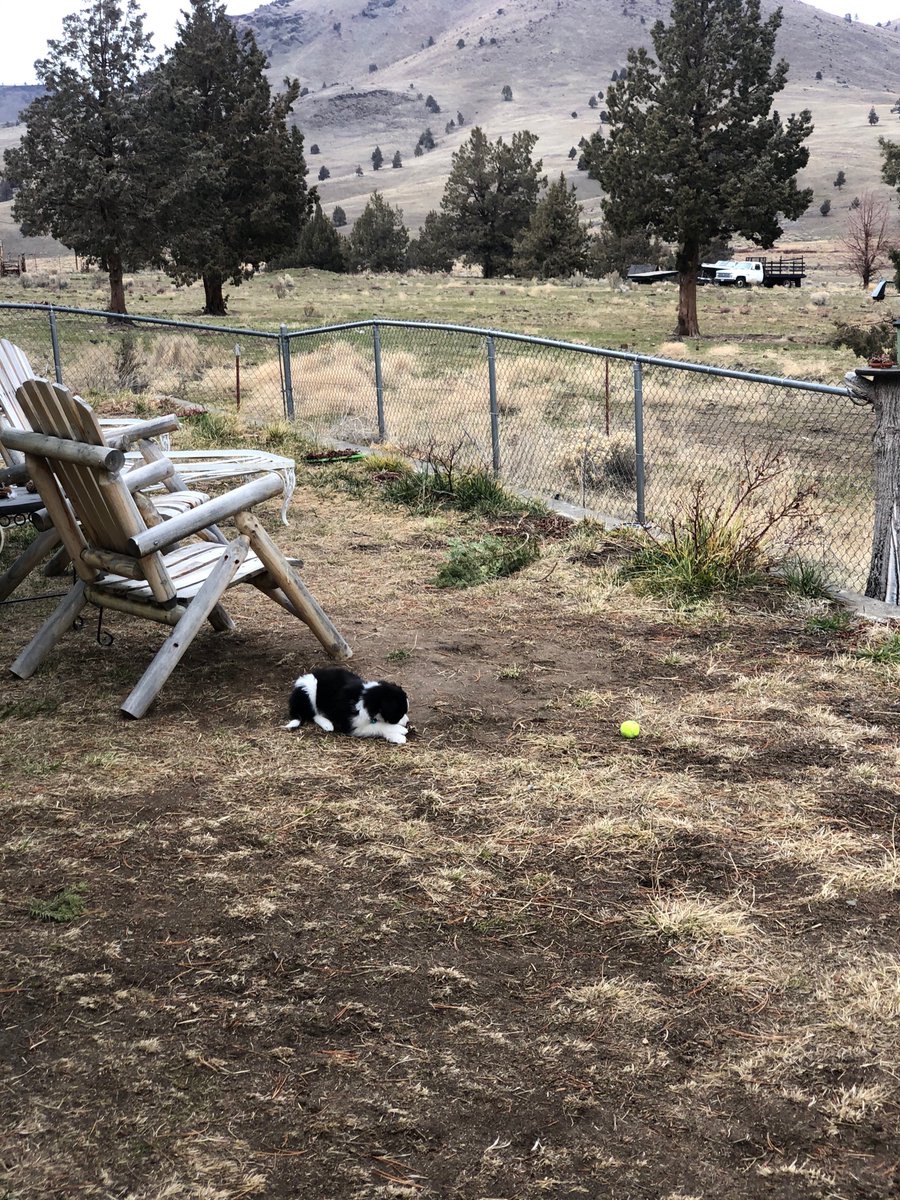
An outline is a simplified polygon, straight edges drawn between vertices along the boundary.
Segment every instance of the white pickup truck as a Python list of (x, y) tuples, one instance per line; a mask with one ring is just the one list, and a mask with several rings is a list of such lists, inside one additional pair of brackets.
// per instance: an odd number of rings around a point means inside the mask
[(803, 255), (789, 258), (769, 259), (765, 258), (734, 261), (720, 261), (714, 264), (704, 264), (702, 270), (706, 273), (711, 266), (715, 273), (710, 272), (713, 282), (720, 285), (731, 285), (740, 288), (755, 284), (771, 288), (775, 286), (800, 287), (801, 281), (806, 275)]

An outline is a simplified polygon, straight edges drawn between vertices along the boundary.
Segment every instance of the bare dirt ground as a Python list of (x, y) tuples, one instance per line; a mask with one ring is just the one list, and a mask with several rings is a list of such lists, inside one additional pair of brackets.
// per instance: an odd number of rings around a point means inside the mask
[[(250, 589), (233, 592), (236, 635), (201, 634), (145, 722), (122, 723), (117, 708), (161, 634), (110, 614), (111, 647), (98, 646), (91, 624), (70, 634), (35, 679), (3, 686), (0, 750), (0, 1196), (168, 1199), (452, 1197), (467, 1200), (598, 1197), (620, 1200), (880, 1200), (900, 1195), (897, 1070), (900, 1018), (898, 672), (854, 655), (871, 633), (814, 634), (803, 606), (768, 593), (685, 615), (639, 597), (557, 539), (521, 576), (467, 591), (440, 591), (431, 582), (452, 538), (471, 528), (462, 517), (417, 517), (302, 486), (280, 543), (306, 560), (305, 578), (356, 650), (356, 669), (406, 686), (416, 735), (405, 748), (281, 729), (292, 678), (324, 660), (310, 634)], [(30, 906), (80, 884), (86, 911), (67, 924), (35, 919)], [(46, 608), (0, 609), (5, 656), (22, 646)], [(617, 732), (626, 717), (641, 721), (643, 736), (628, 743)]]

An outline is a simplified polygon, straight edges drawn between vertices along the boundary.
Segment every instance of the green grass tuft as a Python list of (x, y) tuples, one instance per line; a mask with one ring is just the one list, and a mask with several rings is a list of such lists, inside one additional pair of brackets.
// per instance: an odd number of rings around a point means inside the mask
[(62, 889), (49, 900), (44, 901), (33, 899), (29, 906), (29, 916), (40, 920), (64, 923), (75, 920), (83, 915), (86, 907), (84, 896), (85, 885), (77, 884)]
[(895, 666), (900, 666), (900, 630), (876, 644), (863, 647), (857, 650), (857, 656), (877, 663)]
[(449, 561), (440, 568), (436, 581), (439, 587), (467, 588), (513, 574), (537, 559), (540, 552), (537, 542), (532, 539), (517, 541), (490, 535), (476, 541), (466, 542), (456, 539), (451, 541)]
[(827, 635), (832, 634), (842, 634), (848, 632), (856, 620), (852, 613), (844, 609), (836, 609), (834, 611), (810, 617), (807, 622), (807, 630), (812, 633)]
[(829, 599), (831, 594), (827, 570), (824, 564), (798, 557), (787, 561), (782, 568), (782, 574), (789, 591), (804, 598), (811, 599)]

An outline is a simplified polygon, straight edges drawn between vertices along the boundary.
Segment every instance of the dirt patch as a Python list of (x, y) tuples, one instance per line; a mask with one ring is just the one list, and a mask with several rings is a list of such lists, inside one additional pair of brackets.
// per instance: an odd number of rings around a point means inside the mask
[[(418, 518), (300, 489), (291, 530), (270, 526), (286, 549), (304, 559), (309, 584), (354, 647), (361, 674), (396, 679), (410, 692), (415, 736), (405, 748), (281, 729), (291, 679), (323, 659), (308, 632), (256, 596), (233, 593), (237, 634), (198, 638), (145, 722), (122, 724), (116, 709), (161, 635), (110, 615), (111, 646), (99, 647), (90, 626), (69, 635), (38, 675), (3, 694), (0, 935), (0, 1179), (11, 1197), (278, 1198), (485, 1197), (620, 1197), (624, 1200), (884, 1198), (898, 1194), (896, 1047), (898, 932), (891, 854), (899, 712), (893, 676), (807, 641), (791, 612), (673, 614), (569, 560), (562, 541), (519, 577), (450, 595), (431, 583), (461, 517)], [(74, 883), (85, 885), (86, 915), (65, 925), (34, 919), (28, 905)], [(9, 642), (22, 645), (40, 615), (27, 604), (9, 613)], [(623, 718), (639, 719), (643, 734), (631, 743), (617, 733)], [(865, 705), (881, 714), (873, 734)]]

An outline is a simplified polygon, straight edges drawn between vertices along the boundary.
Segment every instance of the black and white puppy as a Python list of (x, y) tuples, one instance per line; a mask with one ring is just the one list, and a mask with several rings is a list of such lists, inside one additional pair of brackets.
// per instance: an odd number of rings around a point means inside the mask
[(296, 680), (289, 701), (290, 720), (285, 728), (295, 729), (311, 721), (327, 732), (335, 731), (355, 737), (379, 737), (396, 744), (406, 744), (408, 730), (408, 699), (403, 689), (396, 684), (376, 681), (367, 682), (344, 668), (323, 668), (304, 674)]

